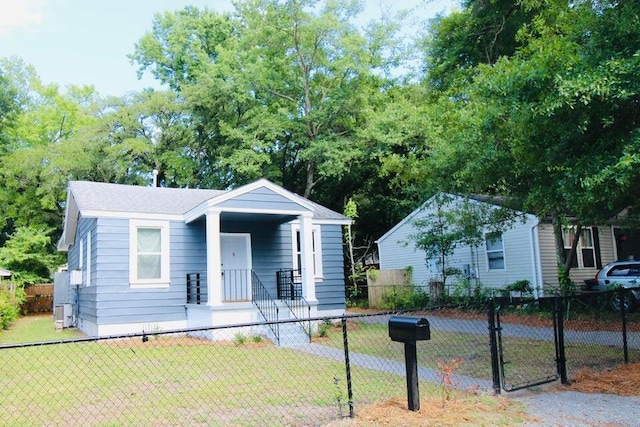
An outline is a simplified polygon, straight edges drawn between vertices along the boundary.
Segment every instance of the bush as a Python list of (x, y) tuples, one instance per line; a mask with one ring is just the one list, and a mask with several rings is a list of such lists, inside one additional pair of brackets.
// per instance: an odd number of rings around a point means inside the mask
[(387, 310), (408, 309), (426, 307), (429, 301), (429, 297), (422, 287), (412, 286), (395, 286), (383, 297), (382, 304), (382, 308)]
[(0, 329), (6, 329), (8, 325), (19, 317), (21, 304), (26, 300), (26, 294), (23, 288), (19, 286), (16, 286), (14, 294), (8, 289), (0, 288)]

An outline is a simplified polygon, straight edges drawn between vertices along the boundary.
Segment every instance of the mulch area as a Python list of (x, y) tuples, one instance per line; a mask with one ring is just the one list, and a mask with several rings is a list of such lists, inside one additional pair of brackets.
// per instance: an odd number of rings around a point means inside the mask
[(568, 390), (589, 393), (594, 393), (611, 394), (623, 396), (640, 396), (640, 367), (640, 363), (632, 363), (609, 370), (601, 372), (593, 372), (589, 370), (582, 370), (572, 379), (569, 384), (557, 386), (559, 390)]

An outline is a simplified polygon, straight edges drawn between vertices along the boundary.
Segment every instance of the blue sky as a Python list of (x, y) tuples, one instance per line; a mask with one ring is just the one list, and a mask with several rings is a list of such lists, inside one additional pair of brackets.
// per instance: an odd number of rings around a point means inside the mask
[[(127, 56), (133, 52), (135, 44), (145, 32), (150, 30), (153, 17), (156, 13), (179, 10), (188, 5), (220, 11), (229, 11), (233, 9), (231, 0), (0, 0), (0, 58), (18, 56), (28, 64), (33, 65), (44, 83), (56, 83), (63, 87), (71, 84), (82, 85), (92, 85), (103, 95), (121, 95), (127, 92), (157, 85), (149, 74), (138, 80), (135, 66), (131, 65)], [(450, 9), (455, 0), (366, 0), (366, 16), (379, 17), (382, 10), (416, 7), (416, 15), (426, 18)]]

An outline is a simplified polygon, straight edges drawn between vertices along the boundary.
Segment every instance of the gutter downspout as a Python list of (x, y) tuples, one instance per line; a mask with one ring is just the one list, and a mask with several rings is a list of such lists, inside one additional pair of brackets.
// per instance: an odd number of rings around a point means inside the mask
[[(543, 284), (541, 283), (542, 275), (539, 245), (538, 235), (539, 219), (535, 217), (535, 221), (530, 230), (530, 246), (532, 270), (532, 274), (534, 290), (534, 297), (537, 299), (543, 296), (544, 292), (542, 288)], [(539, 284), (540, 288), (537, 288)]]

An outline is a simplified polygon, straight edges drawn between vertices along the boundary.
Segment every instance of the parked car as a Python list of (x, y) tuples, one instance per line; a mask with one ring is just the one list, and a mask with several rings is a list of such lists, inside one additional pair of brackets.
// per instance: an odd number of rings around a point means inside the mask
[[(640, 261), (636, 260), (630, 260), (628, 261), (617, 261), (607, 264), (598, 272), (593, 280), (585, 280), (588, 289), (594, 291), (603, 291), (617, 287), (630, 288), (638, 288), (632, 290), (625, 299), (624, 304), (625, 311), (632, 311), (637, 307), (640, 300)], [(617, 296), (612, 299), (613, 309), (620, 310), (620, 300)]]

